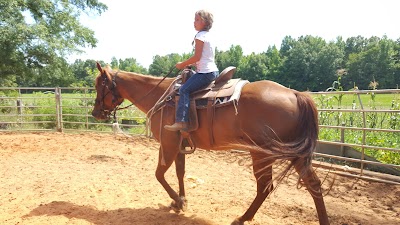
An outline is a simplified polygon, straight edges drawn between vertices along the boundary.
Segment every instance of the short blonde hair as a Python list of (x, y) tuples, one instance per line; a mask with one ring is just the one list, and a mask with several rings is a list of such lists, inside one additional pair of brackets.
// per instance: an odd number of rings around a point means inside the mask
[(205, 10), (200, 10), (195, 13), (195, 15), (196, 15), (200, 16), (205, 23), (205, 25), (203, 31), (208, 31), (212, 28), (213, 20), (213, 14)]

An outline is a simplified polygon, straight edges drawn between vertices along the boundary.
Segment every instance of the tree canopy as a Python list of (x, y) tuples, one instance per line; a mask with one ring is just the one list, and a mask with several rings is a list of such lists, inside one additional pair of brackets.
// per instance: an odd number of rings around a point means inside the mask
[[(49, 70), (44, 67), (62, 68), (65, 63), (64, 56), (72, 52), (78, 52), (80, 47), (96, 47), (97, 40), (94, 37), (94, 32), (80, 24), (79, 20), (81, 13), (94, 14), (100, 14), (107, 9), (106, 5), (96, 0), (1, 0), (0, 5), (0, 76), (2, 85), (9, 85), (14, 82), (28, 84), (25, 80), (35, 79), (39, 70), (42, 75), (41, 69)], [(52, 79), (50, 76), (46, 79)]]

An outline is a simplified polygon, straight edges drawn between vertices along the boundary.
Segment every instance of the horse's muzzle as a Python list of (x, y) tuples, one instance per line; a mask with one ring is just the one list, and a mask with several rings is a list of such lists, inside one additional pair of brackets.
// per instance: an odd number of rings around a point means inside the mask
[(92, 116), (96, 119), (99, 120), (106, 120), (108, 117), (104, 111), (98, 110), (93, 110), (92, 112)]

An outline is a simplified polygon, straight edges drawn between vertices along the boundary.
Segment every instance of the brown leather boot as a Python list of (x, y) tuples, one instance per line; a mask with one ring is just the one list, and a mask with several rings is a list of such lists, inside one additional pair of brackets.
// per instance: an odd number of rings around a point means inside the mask
[(176, 131), (183, 130), (187, 129), (188, 126), (186, 122), (176, 122), (172, 125), (165, 125), (164, 128), (171, 131)]

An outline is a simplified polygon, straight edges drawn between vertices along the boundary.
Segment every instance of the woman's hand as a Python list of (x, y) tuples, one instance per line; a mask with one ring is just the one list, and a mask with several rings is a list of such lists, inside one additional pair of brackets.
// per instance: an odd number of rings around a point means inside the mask
[(182, 70), (185, 68), (185, 64), (181, 63), (183, 62), (178, 62), (175, 66), (177, 69)]
[(184, 69), (185, 69), (185, 67), (196, 63), (197, 62), (201, 59), (203, 47), (204, 46), (204, 42), (199, 40), (200, 39), (195, 39), (195, 51), (194, 55), (187, 60), (183, 62), (178, 62), (175, 66), (176, 68), (181, 70)]

